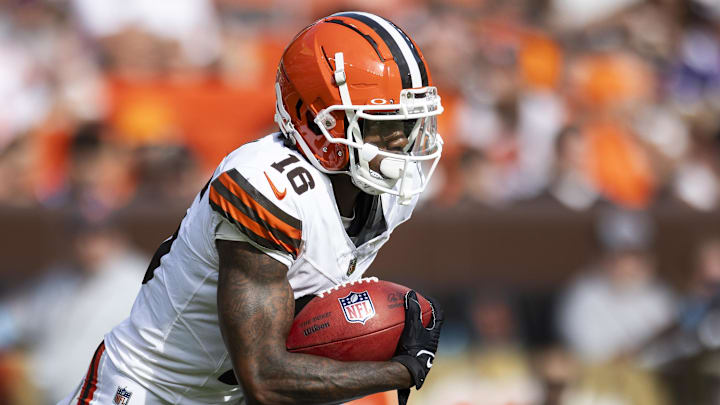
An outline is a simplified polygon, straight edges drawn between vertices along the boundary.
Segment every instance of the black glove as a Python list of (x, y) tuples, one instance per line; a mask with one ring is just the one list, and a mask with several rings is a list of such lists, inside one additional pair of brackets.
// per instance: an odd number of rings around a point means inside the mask
[[(405, 322), (395, 355), (391, 360), (399, 362), (409, 370), (416, 389), (420, 389), (424, 382), (432, 366), (439, 340), (440, 332), (444, 319), (442, 310), (434, 299), (428, 298), (431, 305), (433, 318), (428, 328), (424, 327), (422, 321), (422, 311), (415, 291), (411, 290), (405, 294)], [(410, 388), (398, 390), (398, 399), (400, 405), (406, 404), (410, 394)]]

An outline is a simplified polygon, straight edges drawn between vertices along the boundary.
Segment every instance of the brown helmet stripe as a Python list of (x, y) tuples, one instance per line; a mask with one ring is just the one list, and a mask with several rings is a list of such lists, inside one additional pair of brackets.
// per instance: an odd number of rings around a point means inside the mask
[[(409, 62), (405, 57), (399, 45), (388, 31), (377, 21), (363, 14), (352, 12), (341, 12), (343, 13), (334, 14), (333, 17), (347, 17), (361, 22), (376, 32), (389, 49), (399, 69), (403, 89), (412, 88), (413, 86), (413, 82), (410, 68), (408, 64)], [(409, 63), (415, 63), (414, 59), (413, 61)]]
[(414, 43), (404, 31), (392, 22), (388, 20), (385, 20), (396, 29), (397, 29), (408, 46), (411, 50), (414, 58), (419, 68), (423, 87), (424, 86), (428, 86), (429, 83), (428, 80), (427, 70), (424, 62), (420, 55), (418, 50)]
[(337, 19), (330, 19), (325, 22), (341, 25), (351, 29), (368, 41), (371, 45), (375, 51), (381, 61), (384, 62), (385, 60), (381, 54), (376, 41), (369, 35), (363, 33), (356, 27), (341, 20)]

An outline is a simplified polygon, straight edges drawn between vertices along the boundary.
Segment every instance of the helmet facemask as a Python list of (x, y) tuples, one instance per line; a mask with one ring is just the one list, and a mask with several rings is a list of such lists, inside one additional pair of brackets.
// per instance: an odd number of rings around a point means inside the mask
[[(276, 84), (277, 100), (276, 120), (284, 134), (295, 141), (299, 148), (316, 168), (326, 173), (345, 173), (351, 176), (353, 183), (364, 192), (375, 195), (386, 193), (398, 196), (400, 204), (409, 204), (413, 197), (424, 191), (438, 163), (442, 150), (442, 139), (437, 132), (437, 116), (444, 111), (436, 88), (431, 86), (401, 90), (397, 103), (394, 99), (376, 98), (370, 100), (370, 104), (352, 105), (344, 70), (344, 58), (341, 51), (334, 55), (335, 65), (334, 78), (340, 93), (342, 104), (331, 105), (317, 112), (314, 121), (327, 142), (347, 146), (349, 162), (347, 170), (330, 170), (323, 166), (291, 123), (290, 116), (283, 105), (280, 87)], [(390, 147), (382, 142), (375, 144), (365, 140), (391, 138), (393, 133), (402, 131), (402, 147)], [(339, 136), (337, 129), (330, 133), (337, 125), (338, 111), (345, 114), (344, 136)]]
[[(399, 196), (401, 205), (409, 203), (414, 196), (419, 194), (424, 190), (438, 163), (442, 150), (442, 139), (437, 132), (437, 116), (444, 111), (435, 87), (427, 87), (402, 90), (399, 96), (399, 102), (378, 98), (372, 99), (369, 105), (352, 105), (344, 74), (342, 53), (337, 53), (335, 57), (337, 69), (335, 73), (343, 104), (330, 106), (318, 112), (314, 120), (329, 142), (344, 144), (350, 149), (349, 173), (354, 184), (364, 192), (375, 195), (387, 193)], [(346, 118), (346, 131), (345, 138), (333, 137), (329, 131), (336, 126), (333, 111), (344, 111)], [(393, 148), (383, 142), (369, 143), (368, 139), (379, 140), (384, 139), (396, 144)], [(397, 136), (404, 136), (402, 140)]]

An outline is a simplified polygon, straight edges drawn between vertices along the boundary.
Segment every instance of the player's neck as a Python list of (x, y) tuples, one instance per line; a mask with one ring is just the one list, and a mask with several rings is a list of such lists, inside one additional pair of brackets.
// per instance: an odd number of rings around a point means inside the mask
[(353, 185), (350, 176), (343, 174), (329, 175), (332, 184), (336, 202), (339, 211), (341, 215), (348, 218), (352, 217), (355, 204), (358, 196), (361, 192), (357, 187)]

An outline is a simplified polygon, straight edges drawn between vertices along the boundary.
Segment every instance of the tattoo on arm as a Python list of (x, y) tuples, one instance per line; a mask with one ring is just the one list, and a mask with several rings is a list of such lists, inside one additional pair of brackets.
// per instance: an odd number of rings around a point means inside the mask
[(287, 278), (287, 267), (246, 243), (217, 240), (217, 246), (220, 257), (220, 268), (217, 299), (221, 331), (232, 360), (236, 375), (241, 383), (250, 404), (257, 403), (289, 404), (294, 403), (325, 403), (344, 400), (377, 392), (407, 387), (411, 385), (409, 371), (398, 362), (341, 362), (321, 357), (287, 352), (284, 344), (294, 317), (294, 296)]

